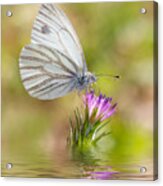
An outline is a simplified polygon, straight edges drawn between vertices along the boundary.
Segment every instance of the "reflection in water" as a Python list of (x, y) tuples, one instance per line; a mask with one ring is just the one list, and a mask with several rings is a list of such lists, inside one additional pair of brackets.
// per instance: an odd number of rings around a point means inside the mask
[(116, 172), (111, 172), (103, 171), (105, 172), (100, 171), (102, 172), (88, 172), (87, 175), (88, 173), (88, 178), (93, 179), (100, 179), (104, 180), (112, 178), (112, 175), (116, 174)]
[[(139, 172), (140, 168), (140, 163), (131, 162), (126, 164), (125, 163), (117, 165), (111, 166), (108, 165), (111, 164), (111, 161), (104, 161), (97, 159), (93, 159), (92, 155), (90, 160), (90, 155), (86, 158), (85, 154), (82, 154), (78, 160), (76, 155), (76, 159), (63, 159), (61, 158), (66, 156), (58, 156), (58, 152), (56, 156), (55, 154), (55, 160), (54, 158), (53, 160), (54, 154), (52, 154), (46, 159), (42, 159), (43, 155), (40, 154), (37, 158), (37, 160), (32, 163), (27, 162), (23, 161), (12, 162), (13, 164), (13, 168), (9, 170), (6, 169), (6, 164), (2, 164), (2, 168), (3, 176), (26, 177), (40, 177), (49, 178), (47, 177), (56, 178), (72, 178), (95, 179), (102, 179), (106, 180), (113, 179), (133, 179), (152, 180), (152, 175), (150, 172), (142, 173)], [(150, 167), (149, 164), (148, 167)]]

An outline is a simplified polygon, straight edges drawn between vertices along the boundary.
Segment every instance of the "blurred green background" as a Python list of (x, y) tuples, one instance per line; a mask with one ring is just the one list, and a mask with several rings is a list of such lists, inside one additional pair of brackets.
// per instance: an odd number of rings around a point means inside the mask
[[(111, 124), (112, 130), (112, 136), (107, 138), (103, 141), (99, 142), (100, 150), (97, 154), (97, 158), (106, 159), (117, 171), (138, 171), (137, 167), (144, 166), (151, 170), (147, 174), (151, 180), (153, 169), (153, 100), (153, 2), (133, 2), (129, 3), (101, 3), (79, 4), (61, 4), (59, 5), (65, 12), (71, 21), (80, 39), (85, 55), (89, 71), (96, 73), (102, 73), (120, 75), (122, 79), (118, 80), (104, 78), (100, 78), (97, 83), (96, 87), (108, 96), (113, 98), (113, 102), (118, 102), (118, 108), (117, 112), (112, 118)], [(28, 176), (32, 177), (36, 176), (71, 177), (70, 172), (70, 168), (74, 164), (68, 162), (69, 157), (65, 148), (68, 131), (68, 118), (73, 114), (73, 110), (81, 103), (79, 96), (74, 92), (64, 97), (50, 101), (40, 101), (29, 96), (25, 90), (21, 82), (19, 73), (18, 62), (20, 52), (23, 46), (30, 43), (30, 36), (33, 22), (40, 6), (34, 3), (33, 5), (24, 5), (2, 6), (2, 176)], [(12, 170), (6, 170), (5, 166), (7, 162), (12, 162), (14, 166)], [(6, 17), (6, 11), (10, 9), (13, 13), (12, 17)], [(141, 14), (139, 9), (143, 7), (147, 9), (147, 14)], [(133, 168), (124, 168), (120, 165), (125, 165)], [(100, 153), (105, 149), (105, 154)], [(67, 166), (69, 171), (65, 170)]]

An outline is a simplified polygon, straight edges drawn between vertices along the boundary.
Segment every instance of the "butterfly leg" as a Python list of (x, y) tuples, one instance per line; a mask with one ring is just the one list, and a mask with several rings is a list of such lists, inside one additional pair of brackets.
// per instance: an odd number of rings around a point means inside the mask
[(88, 84), (88, 91), (90, 92), (91, 91), (95, 91), (93, 85), (94, 84), (90, 84), (89, 86)]
[(98, 88), (96, 81), (94, 84), (94, 85), (95, 92), (98, 96), (100, 93), (101, 92), (99, 86)]
[(77, 90), (77, 94), (81, 99), (82, 95), (82, 94), (81, 90)]

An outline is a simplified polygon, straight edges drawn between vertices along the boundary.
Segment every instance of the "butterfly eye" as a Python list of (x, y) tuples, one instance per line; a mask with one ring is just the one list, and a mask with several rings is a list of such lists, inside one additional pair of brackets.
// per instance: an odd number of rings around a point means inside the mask
[(41, 32), (45, 34), (49, 34), (50, 32), (50, 30), (48, 26), (46, 25), (45, 25), (40, 29), (42, 29)]

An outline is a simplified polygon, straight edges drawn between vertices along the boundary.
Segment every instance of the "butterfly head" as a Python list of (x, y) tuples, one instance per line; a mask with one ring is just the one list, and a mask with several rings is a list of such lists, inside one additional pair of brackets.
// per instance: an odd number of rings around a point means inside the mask
[(95, 75), (89, 72), (86, 72), (85, 74), (79, 77), (78, 78), (78, 85), (77, 86), (79, 90), (81, 90), (85, 88), (89, 85), (94, 83), (95, 81), (96, 83), (96, 79), (97, 80)]
[(91, 84), (96, 82), (97, 80), (96, 76), (90, 72), (89, 73), (88, 71), (86, 75), (88, 84)]

